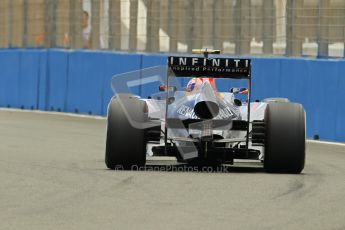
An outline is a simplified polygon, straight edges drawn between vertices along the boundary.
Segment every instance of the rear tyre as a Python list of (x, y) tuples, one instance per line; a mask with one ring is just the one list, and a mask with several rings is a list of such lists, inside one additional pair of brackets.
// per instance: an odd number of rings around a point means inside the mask
[(303, 170), (305, 163), (305, 112), (301, 104), (281, 102), (272, 102), (267, 105), (265, 113), (265, 130), (266, 134), (265, 143), (264, 167), (267, 172), (278, 173), (290, 173), (299, 174)]
[(131, 169), (135, 166), (139, 167), (145, 165), (146, 159), (146, 146), (145, 129), (141, 125), (148, 120), (148, 116), (145, 110), (146, 103), (140, 100), (135, 96), (127, 94), (118, 94), (117, 96), (113, 97), (109, 104), (108, 111), (106, 146), (105, 163), (109, 169), (122, 168), (127, 169)]

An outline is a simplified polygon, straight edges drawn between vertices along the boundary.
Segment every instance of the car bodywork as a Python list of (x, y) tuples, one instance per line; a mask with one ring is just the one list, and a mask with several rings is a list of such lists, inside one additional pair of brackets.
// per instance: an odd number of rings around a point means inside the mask
[[(203, 57), (186, 57), (174, 56), (168, 57), (168, 66), (166, 79), (164, 87), (165, 97), (154, 96), (149, 99), (139, 98), (145, 101), (148, 107), (148, 116), (151, 121), (160, 122), (153, 129), (148, 131), (157, 133), (157, 126), (161, 129), (159, 143), (157, 137), (150, 140), (152, 148), (147, 151), (156, 156), (176, 156), (179, 160), (188, 162), (201, 160), (205, 160), (223, 163), (232, 163), (235, 158), (260, 160), (263, 156), (261, 150), (264, 143), (259, 136), (252, 132), (252, 123), (263, 121), (266, 102), (250, 102), (251, 68), (250, 59), (243, 59), (221, 58), (215, 57), (211, 58), (207, 55)], [(216, 79), (219, 78), (246, 79), (248, 86), (245, 100), (241, 101), (235, 97), (239, 94), (240, 87), (230, 92), (219, 92), (209, 79)], [(207, 78), (198, 89), (191, 91), (177, 85), (176, 78)]]
[[(142, 141), (148, 154), (155, 156), (175, 156), (179, 162), (207, 165), (232, 164), (235, 159), (257, 160), (263, 162), (267, 171), (300, 173), (304, 169), (305, 149), (305, 113), (303, 107), (296, 103), (290, 103), (288, 99), (282, 98), (265, 99), (261, 101), (251, 102), (252, 81), (251, 70), (251, 59), (244, 59), (208, 56), (217, 52), (207, 51), (200, 52), (204, 56), (168, 56), (168, 67), (162, 67), (145, 69), (129, 74), (114, 77), (112, 84), (115, 94), (123, 93), (125, 86), (136, 86), (158, 81), (162, 84), (159, 87), (160, 93), (154, 94), (147, 98), (131, 95), (113, 97), (108, 110), (108, 133), (116, 133), (115, 129), (123, 123), (110, 120), (110, 112), (115, 113), (120, 110), (119, 117), (126, 116), (124, 123), (128, 122), (133, 129), (127, 133), (129, 138), (136, 136), (146, 136)], [(116, 144), (106, 150), (106, 156), (112, 156), (115, 151), (119, 160), (112, 162), (111, 167), (116, 164), (126, 164), (134, 159), (126, 157), (121, 151), (128, 149), (126, 144), (123, 144), (123, 137), (118, 137), (116, 141), (122, 147), (118, 152)], [(226, 91), (218, 91), (216, 84), (217, 79), (238, 79), (247, 83), (247, 87), (233, 87)], [(143, 103), (145, 107), (137, 106), (127, 111), (126, 106), (132, 104), (131, 98), (138, 103)], [(181, 86), (181, 80), (185, 78), (191, 79), (186, 87)], [(166, 72), (165, 80), (157, 72), (162, 72), (163, 68)], [(279, 146), (286, 146), (285, 150), (280, 153)], [(113, 142), (112, 138), (108, 135), (107, 144)], [(142, 113), (141, 118), (136, 120), (137, 112)], [(122, 106), (114, 107), (113, 100)], [(121, 123), (115, 126), (111, 123)], [(291, 146), (295, 142), (297, 147)], [(284, 135), (286, 142), (282, 141)], [(285, 120), (279, 119), (285, 116)], [(120, 98), (125, 98), (124, 102)], [(140, 150), (137, 155), (141, 155)]]

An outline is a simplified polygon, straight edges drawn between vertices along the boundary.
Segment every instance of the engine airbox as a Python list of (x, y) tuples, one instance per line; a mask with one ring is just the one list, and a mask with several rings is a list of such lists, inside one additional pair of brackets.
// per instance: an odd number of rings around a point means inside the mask
[(219, 112), (219, 105), (217, 101), (217, 98), (215, 94), (214, 90), (208, 81), (205, 81), (202, 86), (199, 94), (196, 99), (194, 107), (194, 111), (197, 116), (202, 119), (211, 119), (217, 116)]

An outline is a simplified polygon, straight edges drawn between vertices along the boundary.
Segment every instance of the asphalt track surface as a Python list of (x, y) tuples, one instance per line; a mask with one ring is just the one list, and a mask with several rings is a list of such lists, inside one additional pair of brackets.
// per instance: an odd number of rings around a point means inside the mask
[[(244, 163), (234, 167), (225, 167), (212, 172), (192, 171), (179, 172), (180, 166), (173, 167), (174, 161), (150, 160), (147, 168), (140, 171), (109, 171), (104, 166), (105, 120), (56, 115), (9, 111), (0, 111), (0, 229), (163, 229), (324, 229), (345, 230), (345, 147), (318, 143), (307, 143), (307, 166), (301, 175), (267, 174), (259, 167), (246, 167)], [(151, 171), (157, 167), (164, 171)]]

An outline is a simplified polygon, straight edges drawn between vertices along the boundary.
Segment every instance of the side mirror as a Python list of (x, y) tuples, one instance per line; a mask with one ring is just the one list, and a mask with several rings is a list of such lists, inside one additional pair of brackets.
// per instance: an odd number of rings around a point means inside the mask
[(230, 93), (237, 94), (248, 94), (248, 92), (249, 92), (247, 88), (240, 88), (234, 87), (230, 89)]

